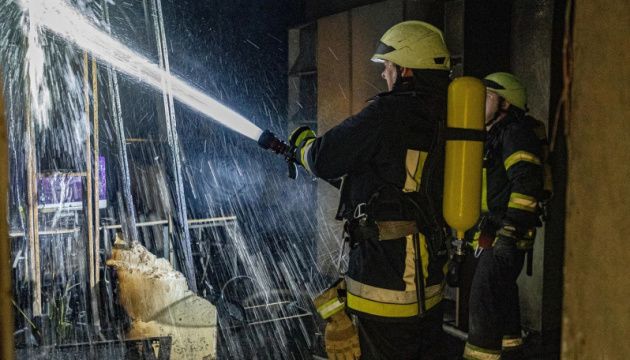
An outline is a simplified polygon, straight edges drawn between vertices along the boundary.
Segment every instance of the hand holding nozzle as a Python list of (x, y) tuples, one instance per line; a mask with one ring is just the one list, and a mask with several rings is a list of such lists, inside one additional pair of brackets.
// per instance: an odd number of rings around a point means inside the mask
[(268, 149), (280, 155), (284, 155), (288, 165), (289, 177), (293, 179), (297, 179), (297, 165), (301, 165), (304, 166), (303, 162), (304, 160), (300, 157), (301, 149), (310, 142), (314, 140), (316, 136), (314, 132), (307, 126), (301, 126), (292, 132), (289, 138), (289, 144), (288, 144), (281, 140), (269, 130), (265, 130), (260, 137), (257, 144), (264, 149)]

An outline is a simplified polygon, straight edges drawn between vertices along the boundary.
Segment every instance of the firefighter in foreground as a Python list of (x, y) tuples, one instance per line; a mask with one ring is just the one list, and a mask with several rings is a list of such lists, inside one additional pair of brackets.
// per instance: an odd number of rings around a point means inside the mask
[[(443, 311), (441, 307), (444, 285), (445, 267), (448, 257), (444, 239), (442, 210), (443, 174), (443, 142), (439, 142), (438, 129), (444, 126), (450, 70), (450, 57), (440, 30), (429, 24), (417, 21), (407, 21), (394, 26), (383, 35), (371, 60), (383, 63), (382, 77), (386, 80), (389, 91), (375, 97), (368, 106), (319, 137), (306, 127), (297, 128), (288, 139), (295, 150), (295, 160), (316, 176), (332, 183), (343, 178), (337, 220), (344, 220), (350, 249), (347, 275), (313, 301), (319, 312), (328, 322), (325, 334), (326, 350), (330, 359), (420, 359), (441, 341)], [(349, 315), (355, 315), (356, 328)]]
[(535, 229), (539, 222), (538, 203), (543, 195), (543, 173), (541, 163), (542, 151), (540, 141), (533, 132), (530, 121), (525, 115), (527, 99), (526, 89), (516, 77), (507, 73), (493, 73), (484, 79), (486, 90), (486, 124), (487, 136), (484, 147), (484, 172), (482, 196), (482, 217), (476, 237), (478, 244), (477, 253), (481, 252), (470, 295), (469, 335), (464, 354), (465, 359), (483, 359), (520, 358), (522, 349), (518, 287), (516, 281), (524, 265), (525, 254), (533, 248)]

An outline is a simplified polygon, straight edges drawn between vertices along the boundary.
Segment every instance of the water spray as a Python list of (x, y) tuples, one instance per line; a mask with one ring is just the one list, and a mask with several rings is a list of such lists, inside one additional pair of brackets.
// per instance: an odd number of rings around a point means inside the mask
[[(102, 61), (111, 65), (117, 70), (133, 76), (157, 89), (168, 91), (181, 102), (235, 131), (257, 141), (259, 145), (265, 149), (269, 149), (280, 155), (286, 155), (290, 147), (267, 130), (263, 131), (258, 127), (233, 110), (229, 108), (175, 76), (168, 73), (157, 65), (117, 41), (91, 23), (85, 16), (70, 5), (64, 0), (31, 0), (22, 2), (24, 11), (28, 11), (33, 23), (42, 26), (91, 53)], [(290, 176), (295, 179), (295, 164), (289, 162)]]

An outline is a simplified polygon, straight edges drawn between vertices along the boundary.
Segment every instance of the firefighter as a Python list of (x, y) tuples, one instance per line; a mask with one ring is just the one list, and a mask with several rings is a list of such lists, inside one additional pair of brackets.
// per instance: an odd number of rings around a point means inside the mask
[[(442, 211), (443, 175), (443, 144), (437, 135), (446, 118), (447, 91), (450, 80), (450, 57), (440, 30), (429, 24), (418, 21), (407, 21), (394, 26), (383, 35), (371, 60), (384, 64), (382, 74), (389, 91), (373, 98), (368, 106), (319, 137), (306, 127), (295, 129), (288, 142), (295, 148), (295, 160), (315, 176), (334, 183), (341, 178), (340, 201), (336, 219), (344, 221), (349, 245), (349, 261), (347, 275), (314, 301), (318, 310), (328, 322), (325, 334), (326, 348), (330, 359), (422, 359), (441, 336), (443, 311), (441, 307), (444, 287), (445, 267), (448, 256), (445, 244)], [(356, 328), (348, 314), (355, 316)]]
[(507, 73), (499, 72), (487, 76), (484, 80), (486, 88), (486, 124), (487, 136), (484, 146), (484, 162), (482, 198), (482, 215), (476, 236), (476, 253), (481, 253), (471, 289), (469, 304), (469, 337), (465, 347), (464, 358), (473, 359), (520, 358), (522, 350), (518, 286), (516, 282), (524, 264), (525, 253), (533, 248), (536, 227), (539, 222), (538, 203), (543, 193), (543, 182), (541, 161), (542, 153), (540, 142), (532, 130), (530, 122), (525, 116), (527, 99), (526, 89), (516, 77)]

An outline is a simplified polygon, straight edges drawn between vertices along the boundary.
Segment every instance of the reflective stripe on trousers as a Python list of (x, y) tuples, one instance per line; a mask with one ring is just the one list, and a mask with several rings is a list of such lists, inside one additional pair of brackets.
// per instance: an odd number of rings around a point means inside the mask
[(509, 351), (521, 346), (523, 343), (523, 339), (522, 337), (518, 337), (504, 336), (503, 340), (502, 341), (502, 346), (503, 350)]
[[(463, 358), (471, 360), (497, 360), (501, 358), (501, 352), (496, 350), (484, 349), (467, 343), (465, 349)], [(505, 336), (502, 341), (503, 351), (510, 351), (515, 350), (520, 347), (523, 343), (523, 339), (520, 337), (516, 338), (508, 336)]]
[(467, 343), (465, 349), (463, 356), (465, 359), (472, 360), (500, 360), (501, 356), (501, 352), (497, 350), (483, 349)]

